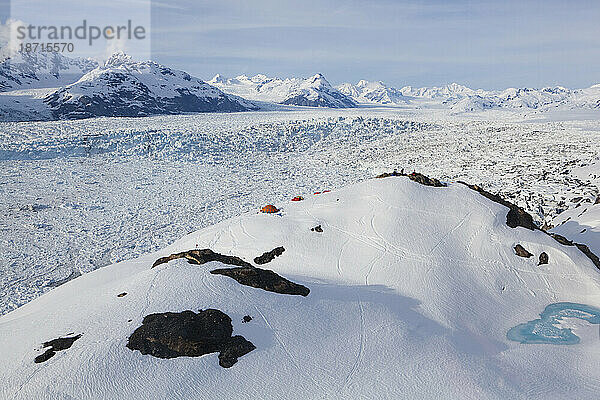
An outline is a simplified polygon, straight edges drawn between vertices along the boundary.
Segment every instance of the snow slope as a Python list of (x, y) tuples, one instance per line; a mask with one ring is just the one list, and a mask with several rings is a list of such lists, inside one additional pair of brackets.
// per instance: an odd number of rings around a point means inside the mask
[(365, 80), (361, 80), (355, 85), (348, 83), (344, 83), (336, 87), (342, 93), (354, 99), (357, 103), (376, 104), (391, 105), (406, 104), (409, 100), (397, 89), (387, 86), (382, 82), (370, 82)]
[(123, 53), (115, 53), (106, 62), (104, 66), (92, 70), (76, 82), (60, 89), (44, 98), (56, 119), (72, 119), (102, 116), (141, 116), (157, 114), (175, 114), (188, 112), (245, 111), (259, 108), (250, 102), (235, 96), (226, 95), (218, 89), (182, 71), (174, 70), (151, 61), (136, 62)]
[(218, 74), (207, 82), (225, 92), (240, 96), (246, 99), (290, 105), (336, 108), (349, 108), (357, 106), (352, 99), (331, 86), (322, 74), (319, 73), (306, 79), (298, 78), (289, 78), (285, 79), (273, 78), (260, 74), (250, 78), (244, 75), (240, 75), (235, 78), (225, 78)]
[(420, 171), (442, 179), (475, 182), (528, 210), (541, 226), (566, 209), (573, 198), (595, 196), (598, 188), (575, 179), (565, 171), (599, 157), (600, 124), (596, 121), (573, 121), (534, 123), (468, 120), (462, 117), (434, 119), (430, 110), (410, 115), (405, 108), (368, 107), (347, 109), (301, 108), (286, 112), (213, 113), (135, 118), (99, 118), (82, 120), (0, 124), (0, 216), (0, 314), (4, 314), (42, 294), (69, 277), (161, 249), (183, 235), (252, 209), (267, 201), (284, 200), (293, 192), (303, 193), (340, 187), (394, 168)]
[[(537, 317), (548, 304), (565, 300), (600, 307), (600, 272), (575, 248), (560, 245), (543, 232), (506, 226), (507, 209), (460, 184), (439, 188), (423, 186), (401, 176), (367, 181), (293, 203), (277, 204), (283, 211), (276, 215), (247, 213), (193, 233), (158, 252), (103, 268), (73, 280), (0, 318), (1, 398), (265, 398), (449, 398), (506, 399), (596, 398), (599, 388), (597, 366), (600, 362), (596, 327), (576, 319), (563, 319), (560, 326), (572, 328), (582, 341), (572, 346), (521, 344), (506, 339), (508, 329)], [(128, 349), (125, 344), (144, 316), (155, 312), (195, 310), (215, 307), (232, 317), (234, 334), (241, 335), (258, 347), (227, 370), (218, 366), (216, 353), (195, 358), (160, 359)], [(178, 260), (149, 269), (157, 257), (201, 247), (249, 260), (278, 246), (286, 248), (282, 255), (263, 266), (311, 289), (307, 297), (277, 294), (241, 285), (227, 277), (209, 274), (209, 270), (224, 266), (217, 262), (198, 267)], [(37, 365), (32, 360), (41, 353), (40, 343), (71, 333), (83, 335), (72, 347)], [(515, 256), (513, 248), (518, 242), (537, 256), (542, 250), (549, 255), (549, 264), (538, 266), (536, 260)], [(241, 323), (244, 315), (252, 316), (251, 322)], [(309, 230), (321, 224), (323, 233)]]

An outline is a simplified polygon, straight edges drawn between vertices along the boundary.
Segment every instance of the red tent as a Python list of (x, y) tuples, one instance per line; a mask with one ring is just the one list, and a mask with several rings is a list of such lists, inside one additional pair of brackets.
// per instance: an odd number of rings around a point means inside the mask
[(261, 212), (266, 213), (277, 213), (279, 210), (273, 205), (269, 205), (271, 204), (264, 206), (261, 210)]

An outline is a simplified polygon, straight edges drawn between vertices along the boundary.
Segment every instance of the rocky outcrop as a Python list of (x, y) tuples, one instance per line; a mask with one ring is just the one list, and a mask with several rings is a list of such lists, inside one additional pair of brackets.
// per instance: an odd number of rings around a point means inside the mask
[(548, 264), (549, 260), (549, 257), (547, 253), (546, 252), (542, 252), (539, 256), (539, 260), (538, 265), (543, 265)]
[(375, 177), (378, 178), (382, 178), (403, 176), (407, 176), (411, 180), (415, 182), (419, 183), (423, 185), (435, 187), (447, 187), (447, 184), (444, 183), (435, 178), (430, 178), (423, 174), (417, 172), (413, 172), (409, 174), (405, 174), (403, 170), (399, 171), (395, 170), (390, 173), (383, 173)]
[(126, 346), (132, 350), (138, 350), (143, 354), (166, 359), (184, 356), (196, 357), (212, 353), (219, 352), (219, 365), (225, 368), (229, 368), (237, 362), (238, 358), (257, 348), (242, 336), (232, 336), (233, 330), (230, 317), (219, 310), (213, 309), (208, 309), (197, 313), (189, 310), (178, 313), (171, 312), (151, 314), (144, 317), (142, 325), (132, 333)]
[(590, 250), (588, 246), (584, 244), (576, 243), (575, 242), (575, 246), (591, 260), (596, 267), (600, 269), (600, 258)]
[(280, 256), (285, 251), (284, 247), (280, 246), (279, 246), (270, 251), (264, 253), (260, 256), (254, 258), (254, 262), (259, 265), (262, 265), (267, 263), (271, 261), (276, 257)]
[(570, 246), (574, 246), (574, 243), (570, 240), (561, 235), (554, 233), (549, 233), (549, 235), (559, 243), (563, 245)]
[(535, 224), (531, 215), (527, 213), (524, 209), (514, 204), (503, 199), (499, 196), (489, 192), (477, 185), (473, 185), (460, 181), (458, 183), (462, 184), (479, 193), (490, 200), (510, 208), (506, 218), (506, 223), (510, 228), (523, 227), (532, 230), (540, 229)]
[(568, 239), (561, 235), (554, 233), (548, 233), (551, 237), (555, 239), (559, 243), (568, 246), (575, 246), (591, 260), (596, 267), (600, 269), (600, 258), (590, 250), (588, 246), (584, 244), (574, 242)]
[(227, 276), (235, 280), (240, 284), (281, 294), (308, 296), (310, 291), (307, 287), (290, 281), (280, 276), (272, 271), (253, 267), (249, 267), (228, 268), (212, 270), (210, 274), (222, 275)]
[(36, 357), (34, 361), (36, 363), (41, 363), (46, 361), (55, 355), (57, 351), (61, 351), (70, 348), (75, 341), (79, 339), (82, 335), (80, 334), (75, 336), (69, 337), (59, 338), (51, 340), (42, 344), (44, 348), (48, 347), (43, 354)]
[(433, 178), (430, 178), (420, 173), (414, 172), (412, 172), (412, 173), (408, 175), (409, 179), (415, 182), (419, 183), (423, 185), (435, 187), (445, 187), (448, 185), (444, 183), (443, 183), (437, 179)]
[(321, 233), (323, 232), (322, 226), (320, 225), (318, 225), (316, 226), (312, 228), (311, 227), (311, 231)]
[(529, 258), (533, 256), (533, 254), (531, 253), (522, 246), (523, 245), (517, 244), (514, 248), (516, 255), (521, 256), (519, 257)]
[(395, 176), (406, 176), (406, 175), (403, 171), (399, 172), (396, 170), (392, 171), (394, 172), (388, 173), (387, 172), (376, 176), (376, 178), (383, 178)]
[(201, 265), (213, 261), (218, 261), (228, 265), (232, 265), (252, 268), (251, 264), (236, 256), (223, 255), (218, 253), (216, 253), (209, 249), (196, 249), (173, 254), (160, 258), (153, 263), (152, 268), (175, 259), (184, 258), (191, 264)]

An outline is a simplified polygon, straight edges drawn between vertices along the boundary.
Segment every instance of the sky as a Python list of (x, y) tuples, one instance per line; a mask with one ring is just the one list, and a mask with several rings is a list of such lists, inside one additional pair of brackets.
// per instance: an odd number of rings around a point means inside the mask
[(218, 72), (226, 76), (262, 73), (271, 76), (308, 76), (321, 71), (332, 83), (355, 82), (362, 79), (383, 81), (393, 86), (426, 86), (457, 82), (473, 87), (497, 89), (513, 86), (547, 86), (559, 84), (568, 87), (585, 87), (600, 81), (600, 1), (507, 0), (503, 1), (414, 1), (368, 0), (284, 1), (280, 0), (228, 1), (172, 0), (166, 5), (155, 1), (152, 8), (153, 56), (157, 61), (176, 66), (202, 78), (208, 78)]
[[(12, 0), (12, 6), (22, 10), (21, 21), (51, 16), (57, 20), (75, 16), (74, 9), (97, 17), (99, 8), (104, 7), (109, 20), (143, 14), (139, 10), (148, 10), (150, 17), (151, 59), (207, 80), (217, 73), (227, 76), (263, 74), (281, 77), (295, 76), (306, 77), (321, 71), (332, 84), (361, 80), (380, 80), (394, 87), (439, 85), (456, 82), (475, 88), (498, 89), (509, 87), (538, 87), (558, 85), (574, 88), (589, 86), (600, 81), (600, 1), (510, 0), (499, 1), (447, 0), (418, 1), (414, 0), (304, 0), (300, 1), (272, 0), (237, 1), (227, 0), (154, 0), (150, 7), (147, 0), (105, 0), (98, 2), (87, 0)], [(8, 2), (0, 0), (0, 13)], [(94, 11), (86, 11), (86, 5), (94, 5)], [(40, 11), (42, 3), (51, 5)]]

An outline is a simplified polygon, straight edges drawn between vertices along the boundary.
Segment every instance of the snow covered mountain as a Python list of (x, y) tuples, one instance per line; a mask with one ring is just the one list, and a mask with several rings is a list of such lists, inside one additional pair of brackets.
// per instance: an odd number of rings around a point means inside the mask
[(17, 52), (5, 58), (0, 64), (0, 92), (4, 92), (12, 90), (47, 88), (54, 88), (66, 85), (75, 82), (85, 74), (98, 66), (98, 62), (92, 59), (72, 58), (66, 57), (59, 53), (47, 52)]
[(289, 105), (336, 108), (348, 108), (356, 106), (355, 102), (348, 96), (333, 88), (321, 73), (306, 79), (298, 78), (289, 78), (285, 79), (271, 78), (261, 74), (250, 77), (243, 75), (232, 78), (225, 78), (218, 74), (207, 82), (224, 91), (247, 99)]
[(348, 83), (344, 83), (336, 87), (340, 92), (352, 98), (358, 103), (391, 105), (404, 104), (408, 103), (408, 99), (397, 89), (386, 86), (382, 81), (372, 82), (361, 80), (355, 85)]
[(546, 110), (552, 108), (561, 107), (567, 109), (587, 109), (600, 108), (600, 85), (595, 85), (586, 89), (571, 90), (560, 86), (540, 88), (510, 88), (499, 91), (489, 91), (481, 89), (472, 89), (456, 83), (439, 87), (425, 87), (417, 88), (406, 86), (399, 90), (402, 95), (413, 99), (427, 99), (437, 101), (454, 112), (474, 112), (492, 109), (532, 110)]
[(55, 119), (72, 119), (102, 116), (142, 116), (158, 114), (178, 114), (188, 112), (228, 112), (258, 109), (254, 104), (236, 96), (226, 95), (218, 89), (182, 71), (174, 70), (151, 61), (139, 62), (133, 61), (130, 56), (120, 53), (114, 53), (104, 65), (89, 72), (76, 82), (64, 87), (49, 95), (44, 100), (50, 108)]
[(600, 109), (600, 84), (595, 84), (588, 88), (575, 90), (572, 95), (572, 102), (573, 108)]
[(569, 104), (572, 99), (573, 93), (571, 90), (559, 86), (539, 89), (527, 88), (510, 88), (497, 92), (491, 91), (487, 92), (481, 91), (476, 94), (467, 94), (461, 98), (455, 99), (450, 108), (456, 111), (478, 111), (486, 109), (498, 108), (515, 109), (542, 109), (548, 107), (552, 107)]
[(275, 214), (245, 214), (192, 233), (159, 252), (96, 270), (71, 281), (0, 318), (1, 398), (275, 398), (460, 398), (499, 399), (596, 398), (598, 390), (597, 367), (600, 363), (596, 323), (600, 323), (600, 270), (575, 246), (564, 246), (540, 230), (532, 229), (525, 213), (476, 188), (453, 182), (446, 187), (435, 180), (392, 176), (364, 182), (295, 202), (276, 205), (282, 210)]
[(454, 99), (461, 99), (468, 96), (479, 95), (484, 95), (488, 93), (480, 89), (476, 90), (467, 87), (456, 83), (453, 83), (438, 87), (425, 87), (417, 88), (410, 86), (405, 86), (399, 90), (401, 94), (408, 97), (412, 97), (434, 99), (439, 99), (443, 101), (446, 101)]

